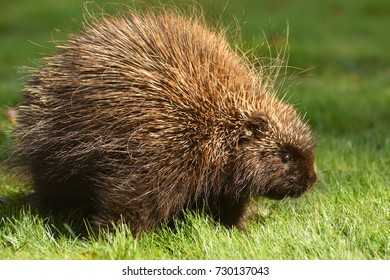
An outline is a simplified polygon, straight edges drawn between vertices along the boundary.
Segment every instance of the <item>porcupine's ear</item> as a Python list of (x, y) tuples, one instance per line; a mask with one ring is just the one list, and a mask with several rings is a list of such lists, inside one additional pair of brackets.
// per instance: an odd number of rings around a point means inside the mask
[(263, 135), (269, 125), (269, 121), (265, 114), (256, 112), (256, 113), (251, 114), (244, 122), (244, 124), (241, 129), (239, 141), (238, 143), (239, 145), (247, 143), (249, 140), (253, 138), (258, 139), (262, 138)]

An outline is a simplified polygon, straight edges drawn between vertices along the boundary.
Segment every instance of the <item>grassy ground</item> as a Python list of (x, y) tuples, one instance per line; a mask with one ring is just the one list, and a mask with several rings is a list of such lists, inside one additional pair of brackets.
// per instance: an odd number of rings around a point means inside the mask
[(311, 192), (297, 200), (273, 201), (261, 200), (258, 218), (249, 223), (246, 234), (216, 225), (206, 217), (190, 214), (185, 221), (179, 221), (176, 230), (162, 229), (134, 240), (124, 226), (119, 226), (116, 232), (97, 236), (81, 237), (74, 233), (76, 226), (66, 219), (45, 218), (26, 207), (24, 197), (30, 190), (29, 184), (16, 172), (4, 170), (4, 161), (10, 154), (10, 131), (12, 125), (5, 115), (7, 108), (15, 106), (20, 99), (20, 90), (23, 84), (23, 75), (17, 73), (16, 68), (23, 65), (34, 66), (34, 60), (53, 50), (50, 40), (61, 40), (68, 31), (78, 30), (82, 16), (80, 5), (77, 1), (16, 1), (1, 4), (0, 15), (0, 143), (2, 147), (0, 155), (0, 197), (7, 199), (8, 203), (0, 206), (0, 259), (389, 259), (390, 253), (390, 167), (390, 56), (389, 47), (390, 4), (387, 0), (367, 1), (272, 1), (232, 1), (225, 7), (223, 1), (206, 2), (204, 10), (210, 14), (219, 14), (222, 10), (225, 23), (239, 22), (243, 38), (248, 45), (263, 43), (263, 30), (271, 44), (279, 45), (288, 21), (289, 29), (290, 65), (306, 70), (289, 83), (289, 98), (300, 110), (305, 111), (318, 139), (317, 165), (320, 172), (320, 181)]

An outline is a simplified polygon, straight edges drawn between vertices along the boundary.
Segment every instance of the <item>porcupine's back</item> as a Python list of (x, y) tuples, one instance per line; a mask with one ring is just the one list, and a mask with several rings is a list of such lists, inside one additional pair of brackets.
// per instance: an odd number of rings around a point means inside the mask
[[(299, 119), (294, 110), (268, 94), (244, 60), (231, 51), (222, 35), (210, 31), (199, 22), (171, 13), (156, 14), (152, 13), (142, 15), (131, 12), (128, 17), (118, 17), (98, 20), (85, 28), (80, 35), (70, 37), (69, 41), (59, 46), (61, 52), (46, 58), (44, 67), (33, 71), (31, 79), (24, 90), (24, 100), (20, 108), (20, 117), (17, 132), (20, 141), (19, 152), (26, 160), (33, 174), (35, 190), (31, 201), (40, 206), (60, 210), (82, 206), (98, 225), (106, 225), (113, 221), (123, 218), (130, 221), (133, 232), (152, 227), (176, 214), (184, 207), (198, 204), (201, 200), (219, 199), (220, 194), (236, 179), (229, 178), (235, 169), (232, 162), (238, 156), (234, 154), (241, 137), (240, 131), (253, 112), (279, 108), (293, 118)], [(239, 190), (228, 191), (239, 197)], [(273, 118), (278, 119), (279, 112), (273, 112)]]

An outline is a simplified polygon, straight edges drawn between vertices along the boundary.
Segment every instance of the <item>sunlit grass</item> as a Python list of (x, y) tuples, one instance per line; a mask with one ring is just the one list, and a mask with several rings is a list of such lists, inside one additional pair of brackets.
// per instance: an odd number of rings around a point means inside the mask
[(293, 66), (306, 70), (286, 85), (290, 88), (287, 97), (307, 117), (318, 139), (317, 158), (319, 181), (309, 193), (297, 200), (274, 201), (259, 200), (259, 216), (249, 222), (245, 233), (218, 225), (207, 216), (191, 213), (183, 220), (177, 221), (176, 228), (164, 228), (133, 238), (126, 226), (120, 224), (114, 232), (91, 233), (83, 222), (63, 217), (56, 218), (40, 215), (26, 205), (26, 196), (31, 190), (31, 186), (18, 168), (6, 167), (5, 160), (12, 154), (11, 141), (12, 124), (5, 114), (6, 107), (14, 107), (20, 99), (20, 90), (23, 84), (23, 74), (17, 74), (17, 68), (24, 65), (34, 66), (41, 54), (54, 51), (53, 44), (47, 41), (63, 39), (68, 31), (77, 31), (83, 16), (78, 1), (42, 1), (10, 3), (0, 11), (0, 29), (2, 41), (0, 56), (0, 195), (7, 203), (0, 203), (0, 259), (388, 259), (390, 247), (389, 187), (390, 183), (390, 92), (389, 77), (390, 53), (385, 49), (390, 44), (387, 30), (390, 25), (390, 9), (387, 1), (345, 1), (337, 5), (330, 1), (315, 2), (311, 1), (286, 2), (274, 1), (232, 1), (224, 8), (225, 1), (215, 1), (210, 10), (224, 13), (224, 22), (233, 22), (233, 16), (240, 23), (243, 40), (249, 43), (263, 43), (263, 30), (272, 45), (289, 25), (290, 62)]

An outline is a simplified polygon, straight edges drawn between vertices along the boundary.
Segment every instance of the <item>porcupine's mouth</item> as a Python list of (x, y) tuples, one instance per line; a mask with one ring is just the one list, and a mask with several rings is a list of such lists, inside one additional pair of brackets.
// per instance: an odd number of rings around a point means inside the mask
[(264, 196), (270, 199), (277, 200), (281, 200), (288, 197), (293, 198), (297, 198), (304, 194), (306, 192), (306, 188), (305, 190), (290, 190), (286, 192), (274, 191), (268, 191)]
[(285, 198), (297, 198), (301, 196), (305, 193), (312, 187), (313, 183), (314, 182), (309, 182), (303, 186), (301, 186), (297, 188), (292, 187), (286, 188), (273, 188), (268, 190), (264, 195), (266, 197), (270, 199), (279, 200), (281, 200)]

